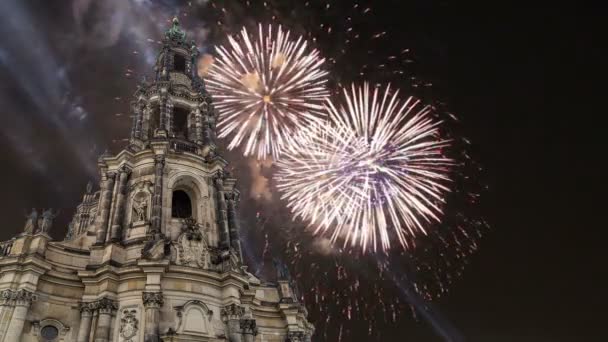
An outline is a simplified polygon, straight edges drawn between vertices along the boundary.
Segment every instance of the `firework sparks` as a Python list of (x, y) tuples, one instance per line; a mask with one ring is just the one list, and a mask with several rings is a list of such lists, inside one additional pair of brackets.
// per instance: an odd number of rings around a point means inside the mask
[(323, 118), (323, 104), (329, 93), (325, 87), (327, 72), (322, 69), (324, 60), (316, 49), (309, 49), (307, 41), (301, 37), (294, 39), (280, 27), (274, 28), (269, 24), (266, 29), (259, 25), (257, 36), (250, 35), (244, 27), (237, 38), (228, 36), (228, 47), (221, 46), (217, 48), (218, 57), (210, 69), (207, 83), (208, 89), (214, 97), (220, 117), (218, 128), (220, 138), (231, 136), (228, 148), (233, 149), (244, 144), (244, 155), (254, 155), (260, 160), (270, 155), (276, 159), (290, 142), (297, 128), (319, 121)]
[(395, 233), (403, 247), (407, 248), (413, 238), (420, 234), (426, 234), (425, 225), (441, 220), (444, 195), (448, 192), (449, 174), (453, 161), (445, 156), (443, 152), (450, 142), (440, 137), (439, 127), (441, 123), (431, 117), (432, 109), (411, 97), (404, 101), (387, 86), (382, 94), (378, 88), (371, 89), (367, 83), (362, 87), (352, 86), (350, 91), (344, 90), (344, 104), (338, 108), (328, 100), (327, 110), (331, 125), (312, 125), (310, 129), (304, 129), (301, 142), (288, 150), (278, 162), (278, 187), (293, 213), (316, 227), (316, 232), (330, 233), (332, 243), (339, 238), (352, 247), (360, 246), (364, 251), (371, 247), (375, 251), (379, 242), (383, 250), (390, 249), (391, 231)]

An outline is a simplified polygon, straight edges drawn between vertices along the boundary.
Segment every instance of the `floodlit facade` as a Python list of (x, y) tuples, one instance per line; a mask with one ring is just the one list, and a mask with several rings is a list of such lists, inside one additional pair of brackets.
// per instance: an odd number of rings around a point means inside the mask
[(310, 341), (314, 328), (306, 319), (307, 311), (295, 297), (287, 279), (280, 278), (276, 283), (265, 283), (248, 272), (243, 264), (237, 207), (239, 193), (235, 186), (236, 181), (226, 170), (227, 162), (216, 152), (215, 137), (216, 116), (211, 99), (196, 71), (198, 48), (187, 40), (176, 18), (165, 36), (155, 67), (155, 80), (141, 82), (132, 102), (134, 120), (128, 145), (116, 155), (104, 154), (99, 158), (100, 190), (89, 184), (70, 224), (65, 240), (53, 241), (47, 233), (57, 213), (50, 210), (38, 212), (34, 209), (28, 216), (22, 233), (10, 240), (0, 243), (0, 341), (148, 342), (153, 341)]

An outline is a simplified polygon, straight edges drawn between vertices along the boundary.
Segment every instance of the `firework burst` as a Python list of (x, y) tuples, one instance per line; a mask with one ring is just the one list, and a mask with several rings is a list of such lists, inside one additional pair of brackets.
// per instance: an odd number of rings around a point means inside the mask
[(444, 149), (449, 146), (449, 141), (440, 137), (440, 121), (433, 120), (431, 107), (420, 105), (419, 101), (411, 97), (404, 101), (399, 98), (398, 91), (392, 92), (389, 85), (382, 93), (379, 88), (371, 89), (367, 83), (360, 87), (352, 86), (350, 91), (344, 90), (344, 104), (338, 108), (328, 100), (327, 109), (330, 125), (315, 124), (302, 131), (299, 144), (288, 150), (278, 162), (277, 185), (288, 205), (295, 215), (309, 222), (319, 232), (329, 233), (333, 242), (340, 239), (352, 247), (358, 246), (365, 250), (371, 247), (375, 251), (379, 243), (384, 251), (391, 247), (391, 231), (395, 233), (401, 245), (407, 249), (411, 239), (420, 234), (426, 234), (425, 226), (441, 220), (444, 196), (449, 190), (449, 173), (454, 161), (444, 155)]
[(324, 60), (316, 49), (309, 49), (307, 41), (303, 38), (292, 39), (289, 31), (285, 32), (280, 26), (276, 27), (259, 25), (257, 35), (250, 35), (244, 27), (238, 37), (228, 36), (228, 46), (217, 47), (218, 57), (210, 70), (207, 82), (208, 89), (214, 97), (220, 117), (218, 127), (220, 138), (231, 136), (228, 148), (233, 149), (243, 144), (244, 155), (255, 155), (259, 160), (271, 155), (276, 160), (289, 143), (297, 128), (319, 121), (323, 118), (323, 104), (329, 93), (325, 87), (327, 72), (322, 69)]

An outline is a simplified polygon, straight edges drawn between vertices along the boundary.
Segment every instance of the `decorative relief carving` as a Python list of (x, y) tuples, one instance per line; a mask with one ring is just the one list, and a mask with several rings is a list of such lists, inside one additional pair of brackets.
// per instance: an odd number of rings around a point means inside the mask
[(24, 289), (16, 290), (7, 289), (0, 292), (0, 306), (30, 306), (32, 302), (37, 300), (37, 295), (34, 293)]
[(233, 303), (222, 308), (221, 313), (221, 317), (224, 322), (226, 322), (230, 320), (238, 320), (244, 315), (245, 311), (244, 307), (241, 306)]
[(287, 333), (287, 335), (286, 342), (305, 342), (305, 335), (303, 331), (291, 331)]
[(113, 312), (117, 310), (118, 306), (116, 302), (106, 297), (103, 298), (95, 302), (95, 306), (97, 310), (101, 313), (106, 313), (108, 314)]
[(79, 305), (80, 312), (84, 314), (91, 314), (96, 310), (96, 306), (95, 302), (80, 302)]
[(144, 292), (143, 291), (142, 296), (143, 303), (145, 307), (154, 307), (158, 308), (162, 307), (164, 303), (164, 299), (162, 293), (163, 292)]
[(124, 342), (133, 342), (136, 340), (132, 338), (134, 338), (137, 334), (139, 327), (139, 321), (137, 318), (137, 311), (133, 309), (125, 309), (122, 313), (122, 317), (120, 323), (120, 335)]
[(186, 218), (182, 227), (182, 232), (177, 240), (177, 247), (178, 253), (176, 263), (179, 265), (198, 267), (205, 269), (209, 268), (211, 258), (208, 243), (202, 233), (200, 225), (192, 218)]
[(255, 319), (241, 319), (240, 322), (240, 327), (243, 334), (247, 334), (257, 336), (258, 333), (256, 321)]
[(132, 196), (132, 202), (131, 223), (134, 225), (140, 224), (144, 224), (149, 221), (151, 191), (143, 187), (145, 186), (144, 182), (141, 182), (140, 190)]

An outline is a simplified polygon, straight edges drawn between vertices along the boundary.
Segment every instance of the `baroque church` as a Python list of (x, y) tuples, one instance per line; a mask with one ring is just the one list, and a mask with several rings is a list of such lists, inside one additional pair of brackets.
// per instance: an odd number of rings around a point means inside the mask
[(196, 68), (198, 50), (193, 42), (187, 42), (185, 33), (175, 18), (172, 26), (166, 33), (154, 69), (154, 81), (144, 81), (139, 85), (132, 102), (133, 122), (128, 145), (116, 155), (105, 153), (98, 160), (101, 190), (96, 191), (90, 183), (75, 213), (64, 241), (53, 241), (47, 233), (56, 215), (52, 210), (30, 211), (22, 233), (0, 244), (0, 342), (68, 341), (89, 342), (229, 341), (233, 342), (310, 341), (315, 328), (307, 320), (307, 312), (296, 296), (283, 270), (275, 283), (264, 282), (248, 272), (243, 262), (237, 212), (239, 192), (235, 187), (236, 181), (226, 169), (228, 162), (217, 153), (215, 141), (216, 112)]

